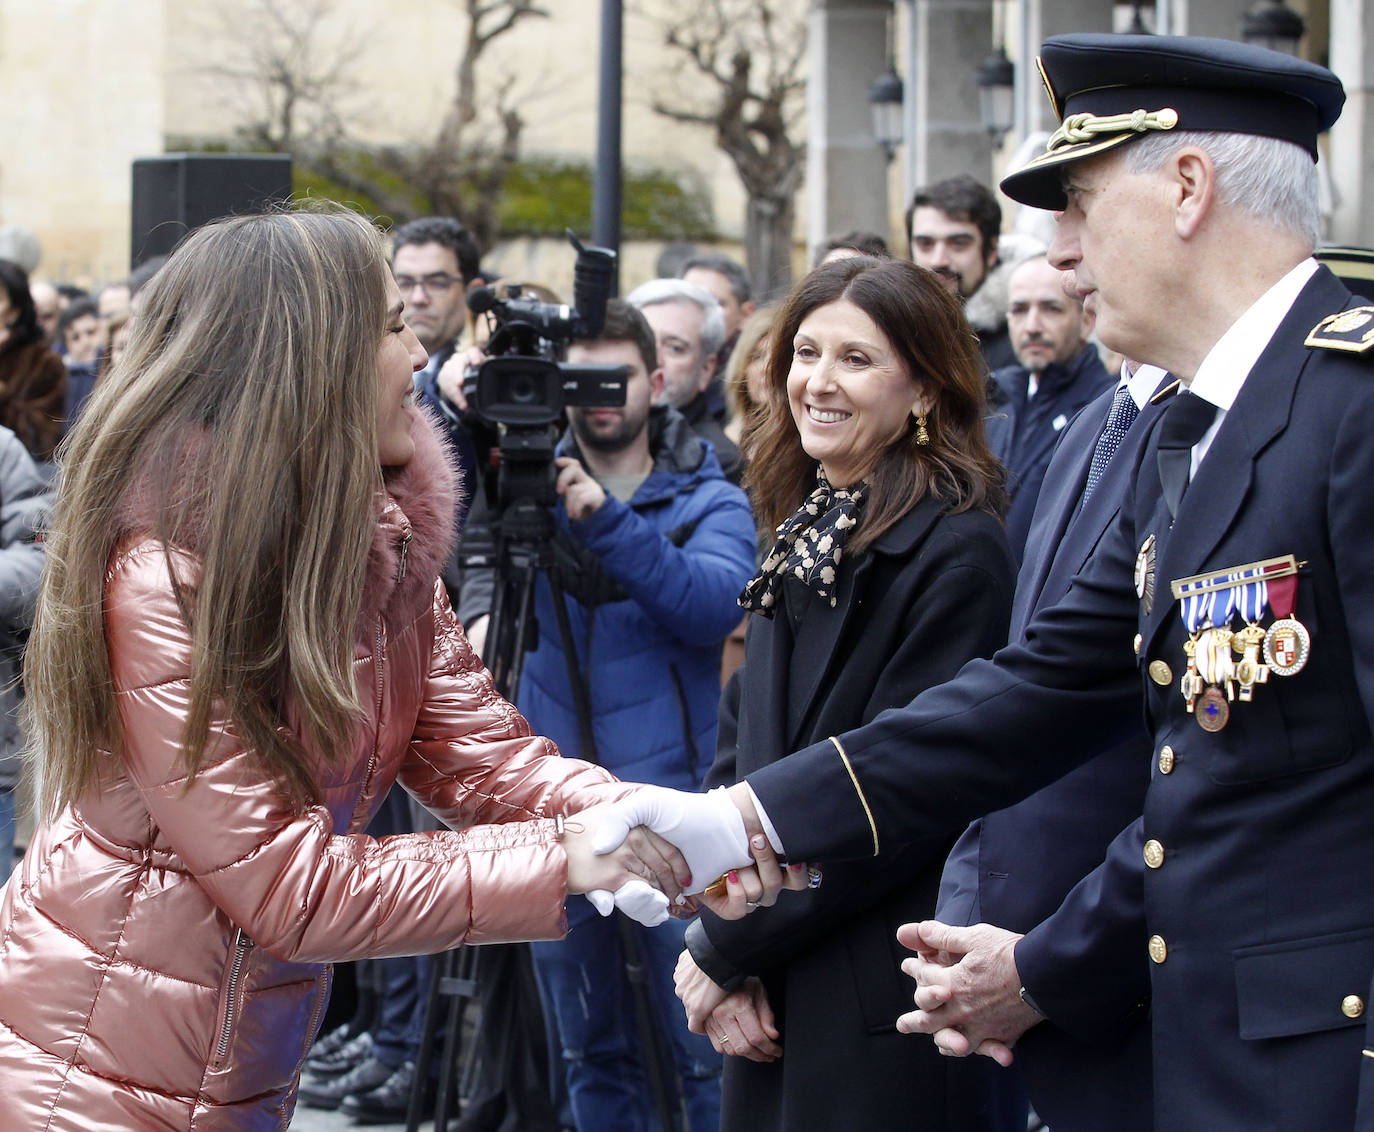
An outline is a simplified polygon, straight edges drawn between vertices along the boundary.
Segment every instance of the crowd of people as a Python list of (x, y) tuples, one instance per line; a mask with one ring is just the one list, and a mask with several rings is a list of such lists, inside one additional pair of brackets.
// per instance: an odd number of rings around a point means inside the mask
[[(608, 303), (595, 334), (566, 344), (567, 362), (621, 368), (623, 404), (573, 407), (547, 460), (549, 520), (510, 687), (500, 649), (508, 502), (490, 469), (500, 445), (465, 379), (506, 338), (465, 303), (472, 290), (558, 300), (535, 282), (498, 279), (457, 217), (422, 217), (386, 233), (342, 208), (284, 211), (212, 222), (126, 282), (78, 296), (0, 260), (0, 870), (14, 860), (15, 792), (25, 763), (39, 821), (0, 903), (0, 1107), (18, 1128), (283, 1128), (298, 1103), (384, 1123), (433, 1106), (440, 954), (475, 944), (521, 944), (478, 968), (482, 1056), (464, 1127), (564, 1132), (904, 1129), (985, 1132), (1374, 1127), (1374, 1041), (1366, 1036), (1374, 937), (1362, 900), (1374, 789), (1374, 682), (1362, 627), (1371, 606), (1369, 372), (1374, 309), (1317, 261), (1316, 139), (1339, 115), (1345, 92), (1326, 68), (1224, 40), (1071, 35), (1045, 41), (1042, 70), (1064, 125), (1002, 191), (1058, 218), (1050, 247), (1005, 237), (994, 192), (965, 175), (922, 187), (906, 211), (907, 256), (867, 231), (835, 235), (789, 294), (765, 302), (729, 256), (695, 255)], [(346, 1016), (327, 1011), (335, 962), (354, 991)]]

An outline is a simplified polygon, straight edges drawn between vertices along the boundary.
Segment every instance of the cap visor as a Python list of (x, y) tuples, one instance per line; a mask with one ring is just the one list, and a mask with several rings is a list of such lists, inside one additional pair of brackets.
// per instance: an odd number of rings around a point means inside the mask
[(1063, 166), (1107, 151), (1144, 135), (1133, 131), (1125, 132), (1081, 143), (1060, 146), (1033, 159), (1020, 169), (1006, 176), (1000, 183), (1001, 190), (1011, 199), (1030, 206), (1053, 211), (1063, 210), (1067, 203), (1061, 180)]

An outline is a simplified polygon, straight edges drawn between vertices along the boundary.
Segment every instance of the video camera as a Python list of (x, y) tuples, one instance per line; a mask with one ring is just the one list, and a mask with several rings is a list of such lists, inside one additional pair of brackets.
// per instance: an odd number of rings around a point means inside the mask
[(577, 253), (574, 270), (574, 305), (552, 304), (522, 297), (516, 286), (502, 299), (490, 288), (477, 288), (468, 297), (468, 307), (476, 313), (492, 315), (498, 324), (487, 346), (488, 359), (465, 375), (465, 391), (472, 414), (493, 432), (500, 457), (495, 503), (499, 511), (517, 500), (529, 499), (549, 507), (555, 502), (554, 453), (566, 407), (614, 407), (624, 405), (628, 372), (624, 366), (573, 365), (556, 359), (573, 339), (594, 339), (601, 333), (614, 276), (616, 253), (606, 248), (584, 247), (570, 230), (567, 237)]

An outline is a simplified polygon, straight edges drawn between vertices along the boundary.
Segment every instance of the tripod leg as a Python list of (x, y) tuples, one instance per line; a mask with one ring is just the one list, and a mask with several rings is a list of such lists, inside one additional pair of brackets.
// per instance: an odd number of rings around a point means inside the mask
[(437, 957), (432, 966), (430, 982), (428, 990), (422, 1036), (416, 1060), (415, 1076), (407, 1111), (406, 1132), (417, 1132), (422, 1118), (421, 1112), (423, 1092), (430, 1076), (435, 1030), (439, 1015), (440, 988), (455, 952), (449, 952)]
[(625, 957), (625, 972), (632, 991), (645, 1071), (654, 1108), (663, 1132), (675, 1132), (682, 1127), (683, 1100), (678, 1087), (676, 1066), (652, 1001), (652, 992), (649, 982), (652, 976), (646, 966), (646, 959), (634, 924), (618, 911), (615, 915)]

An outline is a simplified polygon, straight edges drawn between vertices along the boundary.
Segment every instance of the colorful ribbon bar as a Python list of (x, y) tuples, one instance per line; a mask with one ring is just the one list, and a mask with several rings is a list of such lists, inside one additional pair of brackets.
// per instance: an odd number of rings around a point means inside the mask
[(1295, 575), (1301, 565), (1293, 554), (1282, 556), (1179, 579), (1170, 582), (1174, 599), (1182, 599), (1190, 594), (1229, 589), (1236, 585), (1237, 575), (1242, 581), (1259, 580), (1269, 582), (1275, 579)]

